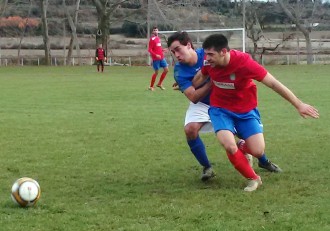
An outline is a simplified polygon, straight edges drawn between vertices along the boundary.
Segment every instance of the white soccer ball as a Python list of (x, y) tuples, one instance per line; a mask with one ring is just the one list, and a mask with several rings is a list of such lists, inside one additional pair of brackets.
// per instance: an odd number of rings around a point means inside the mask
[(32, 206), (39, 200), (41, 192), (40, 187), (37, 181), (31, 178), (27, 177), (23, 177), (15, 181), (12, 187), (11, 193), (11, 197), (14, 202), (23, 207), (27, 207)]

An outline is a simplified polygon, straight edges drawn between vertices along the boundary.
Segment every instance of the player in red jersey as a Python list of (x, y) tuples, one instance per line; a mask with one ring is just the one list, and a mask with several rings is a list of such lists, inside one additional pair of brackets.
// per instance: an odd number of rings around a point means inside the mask
[(104, 61), (106, 61), (106, 55), (105, 51), (102, 46), (102, 44), (99, 44), (99, 45), (95, 52), (95, 57), (97, 64), (97, 69), (98, 73), (100, 70), (100, 66), (101, 66), (101, 70), (103, 73), (104, 69)]
[(162, 47), (160, 38), (158, 36), (158, 28), (154, 27), (152, 31), (152, 35), (149, 41), (148, 47), (148, 51), (151, 55), (154, 72), (151, 78), (150, 87), (149, 85), (149, 90), (154, 91), (154, 84), (156, 80), (158, 73), (159, 68), (163, 68), (163, 71), (161, 75), (157, 85), (156, 86), (163, 90), (165, 90), (165, 89), (162, 84), (168, 72), (168, 65), (165, 58), (164, 57), (163, 49)]
[[(256, 157), (260, 156), (264, 153), (265, 147), (265, 143), (263, 133), (263, 127), (257, 107), (257, 88), (253, 80), (259, 81), (276, 92), (293, 105), (301, 116), (305, 118), (310, 117), (315, 118), (319, 118), (318, 110), (312, 106), (304, 103), (295, 96), (294, 93), (281, 83), (262, 66), (252, 59), (248, 54), (235, 50), (230, 50), (227, 39), (224, 35), (218, 34), (208, 36), (203, 43), (206, 59), (200, 75), (196, 75), (195, 82), (196, 85), (210, 77), (212, 81), (212, 89), (210, 99), (210, 105), (209, 114), (217, 137), (219, 141), (226, 150), (228, 158), (233, 165), (244, 177), (248, 179), (248, 184), (244, 191), (255, 191), (262, 183), (261, 178), (254, 172), (242, 152), (247, 152)], [(234, 133), (246, 141), (242, 147), (238, 148), (235, 142)]]

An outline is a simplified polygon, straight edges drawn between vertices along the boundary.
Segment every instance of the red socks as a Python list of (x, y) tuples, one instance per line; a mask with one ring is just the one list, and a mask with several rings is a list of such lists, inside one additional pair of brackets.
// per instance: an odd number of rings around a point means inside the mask
[(250, 151), (247, 147), (246, 143), (244, 141), (244, 144), (240, 145), (239, 149), (244, 153), (250, 153)]
[(248, 161), (240, 149), (238, 149), (236, 153), (232, 154), (227, 153), (228, 158), (237, 171), (239, 171), (241, 175), (248, 179), (258, 179), (258, 176), (253, 169), (249, 164)]
[(160, 79), (157, 85), (160, 86), (162, 85), (162, 83), (166, 76), (167, 72), (163, 72), (161, 75)]
[(151, 80), (150, 87), (153, 87), (157, 76), (158, 75), (154, 73), (152, 76)]

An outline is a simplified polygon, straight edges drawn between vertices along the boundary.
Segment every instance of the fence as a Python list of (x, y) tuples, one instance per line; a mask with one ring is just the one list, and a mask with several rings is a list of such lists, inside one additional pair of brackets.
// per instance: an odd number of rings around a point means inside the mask
[[(307, 61), (306, 54), (263, 54), (259, 61), (261, 64), (266, 65), (296, 65), (307, 64)], [(312, 54), (313, 65), (314, 64), (330, 64), (330, 53), (328, 54), (322, 54), (316, 53), (318, 54)]]
[[(35, 65), (37, 66), (45, 64), (45, 57), (35, 57), (29, 56), (27, 57), (20, 57), (19, 59), (16, 57), (0, 57), (0, 66), (8, 66), (17, 65), (22, 66), (31, 65)], [(58, 66), (69, 65), (73, 66), (84, 65), (95, 65), (95, 57), (71, 57), (70, 61), (65, 58), (61, 57), (50, 57), (50, 66)], [(114, 65), (123, 66), (141, 65), (143, 62), (145, 66), (147, 62), (147, 57), (135, 56), (110, 56), (106, 61), (105, 65), (109, 65), (114, 66)]]

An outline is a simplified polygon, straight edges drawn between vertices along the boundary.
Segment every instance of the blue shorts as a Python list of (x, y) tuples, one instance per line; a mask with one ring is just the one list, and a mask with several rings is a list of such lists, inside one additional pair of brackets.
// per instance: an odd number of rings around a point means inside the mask
[(251, 136), (259, 133), (263, 133), (263, 126), (261, 122), (260, 115), (258, 109), (256, 108), (246, 113), (235, 113), (225, 109), (221, 108), (213, 107), (209, 107), (209, 113), (214, 129), (215, 133), (221, 130), (228, 130), (239, 137), (245, 140)]
[(168, 65), (165, 58), (161, 60), (154, 60), (152, 61), (152, 65), (154, 70), (160, 70), (158, 69), (168, 67)]

